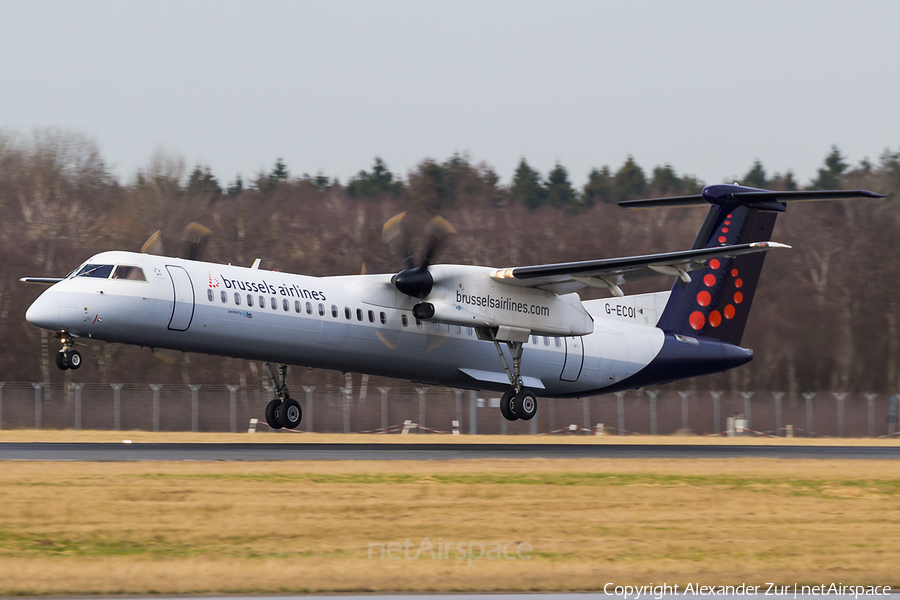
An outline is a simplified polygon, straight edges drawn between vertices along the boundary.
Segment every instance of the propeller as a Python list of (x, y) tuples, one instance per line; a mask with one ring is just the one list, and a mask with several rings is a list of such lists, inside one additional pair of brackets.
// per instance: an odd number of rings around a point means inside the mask
[(425, 228), (425, 235), (426, 239), (421, 258), (418, 262), (410, 251), (402, 225), (402, 220), (407, 213), (403, 212), (388, 220), (383, 227), (382, 238), (385, 244), (389, 246), (401, 257), (404, 269), (392, 277), (391, 281), (397, 290), (406, 295), (423, 300), (430, 294), (434, 284), (434, 279), (428, 269), (446, 237), (457, 233), (455, 229), (450, 223), (440, 216), (433, 218)]
[[(195, 260), (199, 257), (201, 243), (204, 238), (212, 233), (210, 229), (196, 222), (192, 222), (187, 225), (182, 233), (181, 239), (186, 245), (185, 257), (189, 260)], [(150, 236), (141, 248), (140, 252), (149, 254), (160, 255), (164, 253), (162, 237), (162, 231), (158, 230)]]

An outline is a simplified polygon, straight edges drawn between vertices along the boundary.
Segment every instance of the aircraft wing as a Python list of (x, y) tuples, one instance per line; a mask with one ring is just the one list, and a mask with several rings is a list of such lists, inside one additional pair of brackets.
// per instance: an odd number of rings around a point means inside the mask
[(47, 285), (52, 285), (58, 283), (64, 279), (64, 278), (33, 277), (23, 277), (19, 279), (20, 282), (29, 283), (33, 283)]
[(690, 281), (689, 271), (706, 267), (709, 260), (720, 257), (728, 257), (766, 251), (772, 248), (790, 248), (790, 246), (775, 242), (756, 242), (744, 244), (705, 248), (666, 253), (618, 258), (518, 267), (496, 270), (490, 275), (494, 280), (511, 286), (535, 287), (558, 293), (570, 293), (587, 287), (606, 288), (619, 297), (624, 295), (618, 285), (648, 277), (663, 275), (681, 277), (686, 283)]

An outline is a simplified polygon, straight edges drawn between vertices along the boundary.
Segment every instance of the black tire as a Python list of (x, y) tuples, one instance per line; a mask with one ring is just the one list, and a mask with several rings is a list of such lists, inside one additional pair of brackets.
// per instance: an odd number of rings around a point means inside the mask
[(278, 409), (281, 403), (279, 399), (275, 399), (267, 404), (265, 412), (266, 421), (269, 427), (274, 430), (281, 429), (281, 425), (278, 419)]
[(68, 353), (67, 361), (68, 367), (73, 370), (79, 369), (82, 363), (82, 358), (80, 353), (76, 350)]
[(534, 393), (528, 390), (522, 390), (511, 403), (511, 406), (515, 412), (518, 418), (527, 421), (532, 419), (536, 416), (538, 406), (537, 399)]
[(61, 351), (57, 353), (55, 360), (57, 367), (61, 370), (67, 370), (69, 367), (64, 353)]
[(503, 417), (509, 421), (514, 421), (519, 418), (513, 409), (512, 404), (515, 397), (515, 391), (512, 389), (503, 394), (500, 400), (500, 410)]
[(282, 427), (288, 429), (297, 429), (302, 419), (302, 411), (298, 402), (287, 396), (278, 411), (278, 419)]

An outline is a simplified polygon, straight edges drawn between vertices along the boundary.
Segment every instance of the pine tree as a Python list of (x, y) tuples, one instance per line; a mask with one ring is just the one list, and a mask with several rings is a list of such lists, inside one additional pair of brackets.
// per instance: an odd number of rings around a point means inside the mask
[(512, 186), (510, 191), (513, 199), (518, 201), (529, 208), (535, 208), (545, 202), (547, 198), (547, 191), (539, 173), (528, 165), (524, 157), (520, 161), (515, 173)]
[(647, 184), (646, 178), (643, 169), (635, 162), (633, 157), (629, 155), (626, 161), (616, 173), (614, 181), (614, 200), (619, 200), (634, 199), (642, 197), (646, 194)]
[(833, 145), (830, 154), (825, 158), (824, 167), (818, 170), (818, 176), (811, 184), (811, 188), (816, 189), (840, 189), (840, 179), (843, 174), (847, 170), (848, 166), (837, 146)]
[(765, 188), (768, 183), (765, 170), (758, 158), (742, 180), (743, 185), (758, 188)]
[(558, 207), (567, 207), (573, 205), (576, 199), (576, 194), (569, 180), (567, 170), (558, 162), (555, 167), (549, 174), (547, 189), (547, 197), (550, 205)]

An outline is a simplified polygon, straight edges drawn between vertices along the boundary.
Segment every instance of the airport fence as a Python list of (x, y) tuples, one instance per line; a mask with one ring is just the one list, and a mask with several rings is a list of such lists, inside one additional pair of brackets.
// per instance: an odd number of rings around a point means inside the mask
[[(582, 399), (540, 399), (538, 416), (530, 422), (503, 420), (498, 407), (500, 394), (428, 386), (355, 388), (294, 386), (291, 393), (304, 410), (301, 431), (328, 432), (506, 434), (584, 435), (601, 433), (609, 435), (693, 433), (699, 435), (729, 435), (734, 432), (749, 435), (797, 437), (885, 437), (897, 435), (897, 394), (822, 392), (791, 395), (783, 392), (755, 392), (638, 390)], [(233, 385), (4, 383), (0, 381), (0, 429), (77, 429), (171, 431), (269, 432), (264, 417), (265, 404), (275, 395), (271, 387)]]

